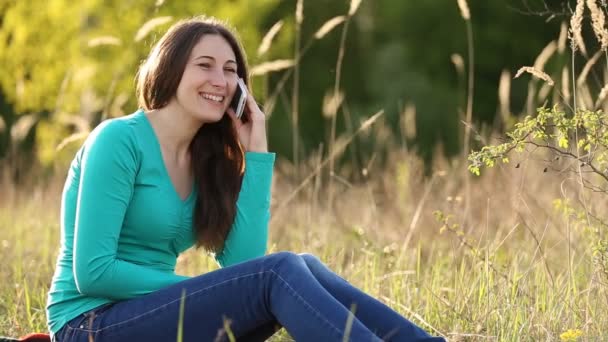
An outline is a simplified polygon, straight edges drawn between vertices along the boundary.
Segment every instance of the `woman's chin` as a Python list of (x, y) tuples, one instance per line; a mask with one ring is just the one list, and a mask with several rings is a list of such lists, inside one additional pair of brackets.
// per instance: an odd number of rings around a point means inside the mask
[(219, 109), (213, 109), (215, 110), (203, 111), (205, 112), (197, 111), (199, 112), (194, 112), (192, 116), (198, 121), (202, 122), (203, 123), (212, 123), (217, 122), (221, 120), (225, 114), (225, 112), (221, 112), (217, 110)]

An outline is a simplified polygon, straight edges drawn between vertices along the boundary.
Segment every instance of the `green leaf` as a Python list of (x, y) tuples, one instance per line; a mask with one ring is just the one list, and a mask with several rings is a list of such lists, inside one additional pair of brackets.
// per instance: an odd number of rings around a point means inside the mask
[(558, 144), (561, 148), (567, 149), (569, 145), (569, 142), (566, 136), (561, 135), (559, 139)]

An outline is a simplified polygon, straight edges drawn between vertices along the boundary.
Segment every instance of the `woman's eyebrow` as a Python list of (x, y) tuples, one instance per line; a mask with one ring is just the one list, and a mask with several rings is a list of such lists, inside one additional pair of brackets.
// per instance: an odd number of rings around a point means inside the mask
[[(195, 61), (199, 59), (206, 58), (210, 59), (215, 61), (215, 58), (211, 56), (204, 55), (200, 55), (194, 59)], [(225, 62), (227, 63), (232, 63), (237, 64), (235, 60), (230, 59)]]

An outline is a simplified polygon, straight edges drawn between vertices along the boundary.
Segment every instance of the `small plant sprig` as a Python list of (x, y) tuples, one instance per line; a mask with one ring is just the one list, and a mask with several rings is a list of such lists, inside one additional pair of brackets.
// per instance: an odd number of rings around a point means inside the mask
[(608, 230), (608, 224), (605, 220), (590, 213), (587, 213), (573, 205), (569, 199), (554, 199), (553, 204), (554, 210), (565, 218), (572, 220), (573, 224), (582, 229), (584, 233), (589, 234), (594, 237), (590, 242), (590, 249), (592, 252), (592, 263), (596, 268), (600, 277), (598, 280), (604, 286), (608, 285), (608, 238), (601, 234), (602, 230)]
[(484, 251), (474, 246), (476, 242), (475, 239), (466, 236), (463, 229), (459, 224), (450, 222), (454, 217), (450, 214), (446, 214), (439, 210), (433, 211), (433, 213), (437, 222), (442, 224), (439, 231), (440, 234), (447, 232), (455, 235), (463, 246), (465, 246), (471, 253), (473, 257), (487, 264), (490, 269), (497, 275), (503, 278), (511, 287), (516, 289), (523, 296), (533, 300), (533, 297), (518, 284), (519, 279), (514, 280), (507, 274), (498, 269), (493, 262), (485, 258)]
[(566, 342), (571, 341), (575, 341), (579, 340), (579, 338), (583, 336), (583, 332), (579, 329), (568, 329), (568, 330), (561, 334), (560, 335), (560, 340)]
[(568, 169), (574, 172), (578, 172), (580, 166), (581, 173), (591, 173), (600, 177), (600, 182), (592, 182), (587, 179), (583, 180), (585, 187), (598, 192), (608, 193), (606, 186), (608, 182), (608, 116), (602, 111), (577, 110), (573, 115), (568, 115), (557, 106), (549, 109), (545, 107), (539, 108), (536, 117), (528, 116), (521, 122), (517, 123), (514, 130), (507, 134), (508, 141), (500, 145), (486, 146), (479, 151), (471, 153), (468, 158), (470, 162), (468, 170), (478, 176), (482, 167), (493, 167), (498, 162), (509, 163), (509, 155), (512, 151), (519, 152), (525, 151), (527, 147), (544, 150), (556, 154), (556, 159), (561, 158), (572, 161)]
[[(567, 114), (557, 106), (550, 108), (543, 107), (538, 109), (538, 114), (534, 117), (528, 116), (515, 125), (515, 129), (507, 135), (507, 141), (501, 144), (485, 146), (479, 151), (469, 154), (469, 171), (479, 176), (481, 167), (493, 167), (498, 162), (509, 163), (509, 154), (514, 153), (521, 153), (530, 148), (533, 153), (544, 151), (555, 155), (554, 160), (561, 159), (566, 162), (561, 172), (567, 171), (575, 174), (585, 188), (603, 195), (608, 195), (608, 115), (601, 110), (595, 111), (580, 109), (573, 114)], [(556, 200), (554, 206), (568, 216), (574, 218), (577, 223), (586, 227), (595, 237), (592, 242), (593, 260), (599, 275), (603, 281), (608, 281), (608, 240), (602, 232), (608, 227), (604, 221), (593, 214), (589, 208), (576, 209), (566, 201)]]

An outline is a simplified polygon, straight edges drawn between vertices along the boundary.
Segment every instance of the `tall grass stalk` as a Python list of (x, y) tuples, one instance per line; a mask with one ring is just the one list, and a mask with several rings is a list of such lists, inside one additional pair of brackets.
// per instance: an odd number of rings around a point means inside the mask
[[(466, 121), (464, 134), (463, 151), (463, 155), (465, 158), (470, 152), (470, 143), (472, 124), (474, 90), (474, 48), (473, 33), (470, 10), (466, 0), (456, 0), (460, 9), (462, 18), (464, 19), (466, 25), (468, 54), (468, 73), (467, 90)], [(469, 214), (471, 191), (469, 176), (465, 174), (468, 171), (464, 171), (465, 191), (465, 205), (462, 222), (466, 222)]]
[[(571, 32), (572, 30), (571, 43), (571, 64), (573, 95), (574, 106), (573, 106), (575, 113), (579, 109), (579, 105), (577, 102), (577, 89), (579, 88), (575, 76), (575, 65), (576, 53), (579, 48), (582, 54), (586, 55), (585, 44), (582, 35), (582, 21), (584, 13), (584, 0), (577, 0), (577, 4), (575, 12), (571, 20)], [(581, 163), (577, 163), (578, 172), (578, 179), (581, 190), (580, 198), (589, 224), (590, 226), (590, 220), (588, 215), (589, 211), (586, 198), (585, 197), (583, 175), (581, 167)], [(571, 262), (572, 251), (570, 229), (570, 224), (568, 224), (568, 245), (569, 269), (572, 273)], [(579, 130), (575, 129), (575, 152), (577, 160), (580, 160), (579, 135)]]
[(257, 53), (258, 57), (260, 57), (264, 55), (270, 48), (272, 44), (272, 42), (274, 38), (278, 33), (282, 27), (283, 25), (283, 20), (279, 20), (273, 25), (265, 35), (262, 40), (259, 46), (258, 45)]
[[(361, 0), (351, 0), (349, 10), (344, 22), (341, 35), (336, 64), (336, 74), (333, 92), (333, 96), (337, 96), (340, 92), (340, 86), (342, 70), (342, 66), (344, 57), (346, 40), (349, 24), (352, 18), (356, 13), (361, 3)], [(331, 120), (329, 146), (329, 155), (335, 155), (336, 143), (336, 133), (337, 113), (338, 107), (335, 107), (336, 112), (332, 113), (330, 120)], [(335, 158), (330, 158), (329, 163), (328, 198), (328, 207), (332, 207), (333, 203), (334, 191), (333, 178), (335, 166), (334, 167)]]
[(186, 293), (186, 289), (183, 289), (182, 292), (180, 302), (179, 313), (178, 322), (177, 337), (176, 341), (178, 342), (182, 342), (183, 340), (183, 329), (184, 315), (185, 309)]
[(346, 342), (350, 341), (350, 334), (352, 329), (352, 325), (355, 317), (356, 309), (356, 303), (352, 303), (354, 304), (351, 304), (347, 320), (346, 322), (345, 331), (342, 341)]
[(298, 122), (299, 124), (299, 87), (300, 61), (297, 57), (300, 55), (301, 41), (301, 27), (303, 19), (303, 0), (298, 0), (296, 5), (295, 24), (295, 37), (294, 56), (296, 56), (296, 64), (294, 66), (293, 86), (291, 103), (292, 105), (292, 149), (293, 157), (296, 173), (296, 179), (300, 179), (297, 173), (299, 169), (299, 143), (300, 139)]
[[(229, 342), (236, 342), (236, 338), (234, 334), (231, 329), (230, 324), (231, 324), (231, 320), (225, 317), (223, 319), (223, 330), (222, 332), (226, 334), (228, 338)], [(218, 337), (218, 341), (220, 340)]]

